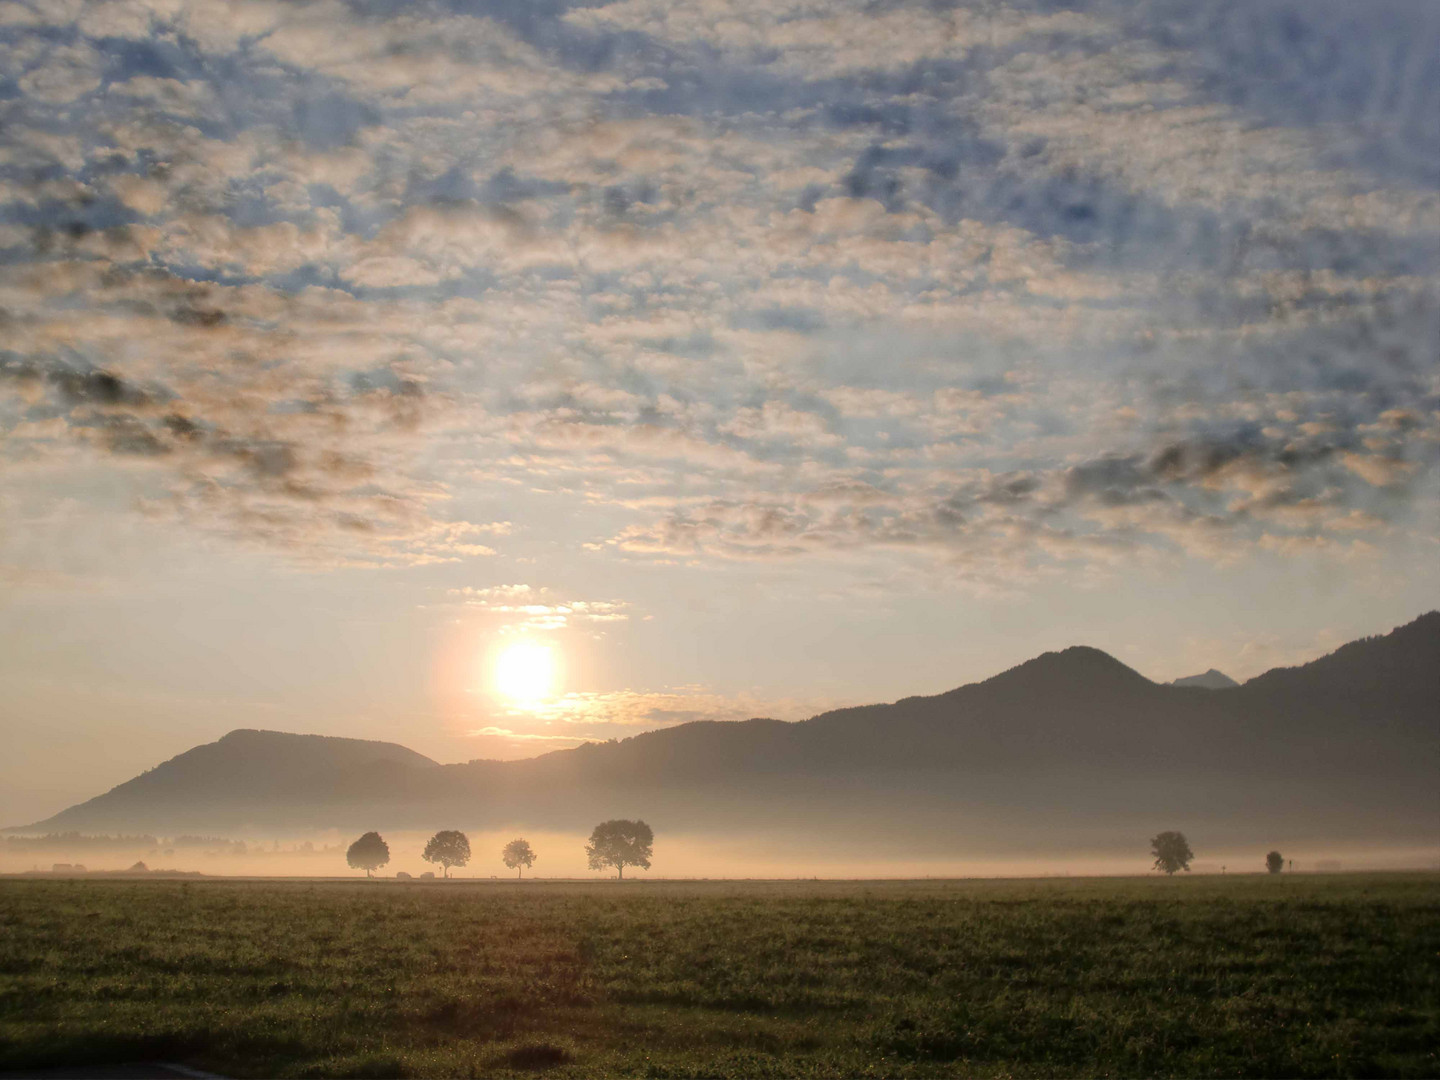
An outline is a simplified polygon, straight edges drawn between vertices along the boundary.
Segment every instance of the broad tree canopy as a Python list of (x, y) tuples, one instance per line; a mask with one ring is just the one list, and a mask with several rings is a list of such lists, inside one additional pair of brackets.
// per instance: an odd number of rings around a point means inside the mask
[(616, 868), (621, 879), (625, 865), (634, 865), (649, 869), (652, 854), (653, 832), (645, 822), (619, 819), (608, 821), (596, 826), (586, 847), (590, 869)]
[(388, 864), (390, 857), (389, 847), (377, 832), (371, 831), (364, 834), (351, 845), (347, 852), (347, 862), (350, 867), (365, 870), (368, 878), (371, 872)]
[(1189, 863), (1194, 856), (1183, 833), (1176, 831), (1167, 831), (1159, 834), (1151, 839), (1152, 852), (1155, 856), (1154, 869), (1163, 870), (1167, 875), (1172, 875), (1178, 870), (1190, 871)]
[(444, 876), (448, 877), (448, 869), (452, 866), (463, 866), (467, 864), (471, 856), (469, 841), (464, 833), (454, 830), (443, 830), (436, 833), (427, 844), (421, 856), (427, 861), (442, 864)]

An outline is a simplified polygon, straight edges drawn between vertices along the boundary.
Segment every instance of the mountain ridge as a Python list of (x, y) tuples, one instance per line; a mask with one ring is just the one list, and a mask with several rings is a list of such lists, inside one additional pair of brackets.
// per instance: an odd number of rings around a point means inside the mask
[(1440, 658), (1440, 613), (1430, 613), (1385, 635), (1357, 640), (1304, 665), (1274, 670), (1220, 694), (1152, 682), (1103, 651), (1082, 645), (1040, 655), (987, 679), (933, 695), (832, 710), (795, 723), (758, 717), (739, 722), (699, 721), (517, 760), (440, 764), (394, 743), (243, 729), (193, 749), (28, 829), (218, 830), (280, 826), (349, 828), (377, 820), (421, 828), (430, 819), (481, 819), (570, 828), (596, 814), (642, 813), (698, 828), (783, 819), (823, 828), (899, 826), (905, 815), (1008, 814), (1022, 823), (1060, 813), (1079, 823), (1176, 805), (1203, 808), (1222, 790), (1226, 807), (1336, 821), (1410, 822), (1436, 802), (1423, 786), (1440, 760), (1434, 701)]

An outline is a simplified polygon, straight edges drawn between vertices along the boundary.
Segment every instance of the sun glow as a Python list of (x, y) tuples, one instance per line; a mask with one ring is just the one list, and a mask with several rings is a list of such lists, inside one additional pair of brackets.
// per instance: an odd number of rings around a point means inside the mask
[(498, 693), (517, 704), (532, 705), (553, 697), (556, 681), (556, 664), (552, 649), (548, 646), (530, 641), (520, 641), (505, 647), (498, 655), (494, 663), (493, 684)]

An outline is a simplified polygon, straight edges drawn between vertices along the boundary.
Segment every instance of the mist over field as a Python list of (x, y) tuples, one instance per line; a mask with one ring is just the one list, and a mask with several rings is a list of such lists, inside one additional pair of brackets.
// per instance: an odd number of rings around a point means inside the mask
[[(635, 873), (626, 879), (875, 879), (1132, 875), (1152, 872), (1148, 833), (1119, 837), (1114, 847), (1103, 851), (1055, 849), (1020, 854), (1001, 837), (985, 845), (956, 840), (945, 846), (924, 835), (899, 835), (846, 844), (827, 837), (778, 829), (759, 835), (714, 836), (667, 833), (658, 827), (653, 870)], [(345, 850), (356, 837), (331, 832), (277, 841), (242, 840), (244, 854), (237, 854), (232, 843), (116, 843), (99, 846), (60, 839), (43, 845), (0, 842), (0, 874), (48, 871), (57, 863), (80, 864), (89, 872), (121, 872), (142, 861), (149, 871), (173, 870), (242, 877), (365, 878), (364, 872), (346, 866)], [(503, 844), (520, 835), (529, 840), (539, 858), (522, 880), (613, 878), (614, 873), (589, 870), (584, 852), (585, 835), (522, 830), (470, 830), (461, 823), (475, 854), (469, 865), (450, 869), (453, 880), (515, 880), (517, 875), (500, 861)], [(1341, 842), (1280, 845), (1298, 873), (1440, 868), (1440, 845), (1405, 848)], [(1190, 869), (1196, 874), (1264, 874), (1264, 854), (1276, 844), (1242, 847), (1207, 846), (1204, 833), (1190, 833), (1198, 854)], [(415, 877), (441, 869), (420, 857), (430, 833), (384, 831), (392, 859), (373, 876), (393, 879), (399, 870)]]

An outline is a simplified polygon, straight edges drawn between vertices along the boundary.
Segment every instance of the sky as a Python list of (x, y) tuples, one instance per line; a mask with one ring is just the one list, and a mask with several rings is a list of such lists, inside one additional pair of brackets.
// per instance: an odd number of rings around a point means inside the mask
[(238, 726), (388, 739), (445, 761), (518, 757), (696, 719), (803, 718), (829, 707), (938, 693), (1072, 643), (1097, 646), (1157, 681), (1217, 668), (1240, 680), (1406, 622), (1440, 602), (1440, 5), (1384, 2), (920, 3), (844, 0), (498, 0), (476, 2), (0, 1), (0, 687), (0, 819), (34, 821)]

